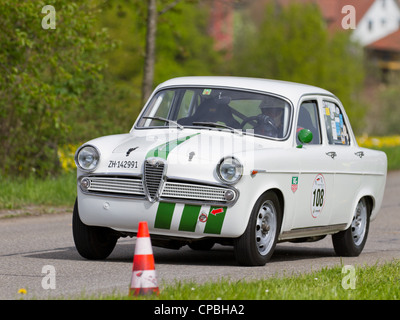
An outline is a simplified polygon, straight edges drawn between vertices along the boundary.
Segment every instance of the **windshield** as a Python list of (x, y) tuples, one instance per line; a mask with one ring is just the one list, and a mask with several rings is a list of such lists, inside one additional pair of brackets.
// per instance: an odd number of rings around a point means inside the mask
[(287, 101), (270, 95), (229, 89), (209, 88), (170, 88), (158, 92), (151, 100), (138, 122), (137, 127), (144, 128), (176, 126), (180, 128), (189, 127), (207, 127), (224, 128), (254, 132), (254, 134), (270, 138), (284, 139), (287, 135), (289, 130), (291, 111), (290, 105)]

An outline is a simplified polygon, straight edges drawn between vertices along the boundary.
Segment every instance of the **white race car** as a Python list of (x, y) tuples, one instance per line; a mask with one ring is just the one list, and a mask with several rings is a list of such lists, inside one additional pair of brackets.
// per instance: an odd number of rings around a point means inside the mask
[(340, 256), (358, 256), (366, 243), (370, 222), (376, 217), (382, 203), (387, 171), (387, 159), (385, 153), (359, 147), (342, 104), (332, 93), (316, 87), (280, 81), (231, 77), (182, 77), (164, 82), (156, 88), (129, 133), (98, 138), (83, 144), (77, 151), (75, 157), (77, 168), (77, 197), (73, 214), (73, 234), (76, 247), (80, 255), (88, 259), (104, 259), (112, 252), (119, 237), (135, 236), (140, 221), (147, 221), (153, 245), (175, 248), (187, 245), (195, 250), (209, 250), (215, 243), (233, 245), (237, 262), (241, 265), (264, 265), (270, 258), (279, 241), (315, 241), (331, 234), (335, 251)]

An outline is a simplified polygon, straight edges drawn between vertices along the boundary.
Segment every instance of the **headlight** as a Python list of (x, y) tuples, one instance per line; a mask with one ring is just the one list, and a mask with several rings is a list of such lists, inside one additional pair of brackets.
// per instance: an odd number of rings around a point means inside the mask
[(95, 147), (86, 145), (88, 146), (84, 146), (78, 150), (75, 156), (75, 162), (77, 166), (81, 169), (85, 171), (91, 171), (95, 170), (98, 164), (100, 156), (98, 151)]
[(233, 157), (226, 157), (221, 160), (217, 166), (216, 170), (217, 172), (218, 177), (224, 182), (229, 184), (233, 184), (239, 181), (242, 176), (243, 172), (243, 167), (241, 163), (236, 159)]

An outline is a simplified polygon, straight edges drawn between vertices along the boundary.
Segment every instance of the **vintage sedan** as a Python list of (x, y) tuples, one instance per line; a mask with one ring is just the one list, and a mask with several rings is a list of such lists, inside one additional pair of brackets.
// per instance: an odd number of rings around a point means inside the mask
[(319, 240), (331, 234), (334, 250), (339, 256), (358, 256), (362, 251), (367, 239), (370, 222), (376, 218), (382, 202), (387, 172), (387, 159), (385, 153), (359, 147), (342, 104), (332, 93), (316, 87), (281, 81), (232, 77), (182, 77), (164, 82), (155, 89), (129, 133), (102, 137), (87, 142), (78, 149), (75, 156), (77, 168), (77, 197), (73, 214), (73, 234), (76, 247), (80, 255), (88, 259), (104, 259), (112, 252), (119, 237), (135, 236), (140, 221), (147, 221), (153, 245), (179, 249), (186, 245), (195, 250), (210, 250), (215, 243), (233, 246), (238, 264), (256, 266), (265, 264), (270, 258), (278, 242), (288, 241), (297, 242)]

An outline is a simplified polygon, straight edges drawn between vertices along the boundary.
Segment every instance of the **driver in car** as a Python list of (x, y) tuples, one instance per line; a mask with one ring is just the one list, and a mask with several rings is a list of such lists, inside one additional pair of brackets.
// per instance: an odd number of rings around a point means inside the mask
[(258, 134), (275, 138), (282, 137), (283, 127), (282, 128), (283, 123), (283, 119), (284, 108), (271, 99), (272, 100), (264, 101), (260, 104), (261, 113), (262, 114), (258, 115), (257, 125), (254, 129), (255, 133)]

